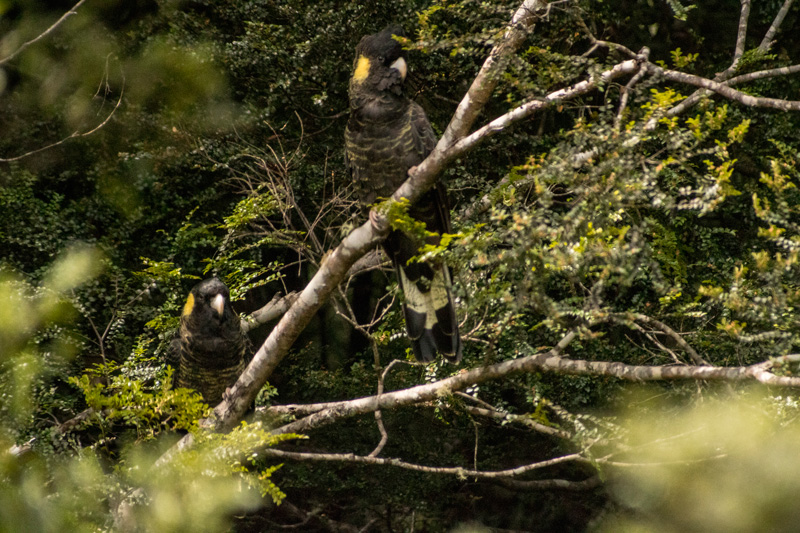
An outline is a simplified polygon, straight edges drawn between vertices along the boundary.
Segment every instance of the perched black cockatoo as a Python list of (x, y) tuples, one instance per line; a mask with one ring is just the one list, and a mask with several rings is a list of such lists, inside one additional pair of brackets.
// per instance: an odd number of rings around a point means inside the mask
[[(380, 198), (388, 198), (407, 178), (409, 169), (422, 162), (437, 143), (436, 136), (422, 108), (402, 93), (407, 70), (405, 55), (400, 43), (391, 36), (405, 36), (401, 26), (390, 26), (379, 33), (363, 37), (357, 46), (353, 72), (349, 85), (350, 115), (345, 134), (347, 168), (358, 187), (361, 205), (366, 209)], [(439, 262), (408, 262), (418, 255), (422, 240), (394, 229), (383, 245), (394, 265), (404, 297), (403, 308), (407, 331), (417, 360), (432, 361), (438, 352), (453, 363), (461, 360), (461, 346), (455, 309), (450, 290), (450, 275), (447, 266)], [(410, 217), (425, 223), (428, 231), (436, 234), (426, 239), (429, 244), (439, 244), (441, 233), (450, 232), (449, 208), (445, 188), (438, 183), (409, 208)]]
[(216, 405), (222, 400), (223, 392), (235, 382), (245, 367), (245, 354), (249, 344), (246, 336), (241, 328), (239, 316), (232, 309), (227, 286), (217, 278), (208, 278), (192, 288), (184, 306), (180, 320), (178, 361), (174, 380), (175, 386), (194, 389), (201, 394), (205, 402), (212, 406)]

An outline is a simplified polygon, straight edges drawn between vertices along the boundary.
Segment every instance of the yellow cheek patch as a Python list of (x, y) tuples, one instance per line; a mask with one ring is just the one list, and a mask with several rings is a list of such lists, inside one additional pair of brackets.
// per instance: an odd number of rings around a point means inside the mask
[(190, 293), (183, 308), (182, 315), (185, 316), (191, 314), (192, 311), (194, 306), (194, 298), (193, 294)]
[(367, 78), (370, 68), (370, 60), (366, 57), (364, 55), (360, 55), (357, 62), (355, 71), (352, 78), (356, 81), (362, 81)]

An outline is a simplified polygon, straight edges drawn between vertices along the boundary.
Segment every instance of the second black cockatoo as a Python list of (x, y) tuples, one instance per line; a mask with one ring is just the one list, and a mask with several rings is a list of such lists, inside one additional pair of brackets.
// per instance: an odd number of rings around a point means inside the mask
[(193, 389), (201, 394), (205, 402), (212, 406), (216, 405), (222, 400), (223, 392), (235, 382), (245, 367), (245, 356), (249, 343), (245, 334), (242, 330), (239, 317), (232, 309), (227, 286), (217, 278), (210, 278), (199, 283), (192, 288), (184, 306), (180, 320), (178, 359), (174, 382), (176, 386)]
[[(345, 136), (347, 166), (358, 187), (361, 205), (367, 208), (381, 198), (388, 198), (407, 179), (409, 170), (423, 161), (436, 145), (436, 136), (422, 108), (403, 94), (403, 88), (408, 68), (401, 44), (392, 35), (405, 36), (402, 26), (390, 26), (376, 34), (363, 37), (357, 46), (353, 72), (349, 86), (350, 114)], [(454, 304), (450, 289), (450, 275), (447, 266), (438, 261), (410, 261), (425, 243), (438, 245), (442, 233), (451, 231), (446, 191), (441, 183), (436, 185), (409, 208), (409, 216), (424, 223), (431, 235), (424, 240), (394, 229), (383, 244), (394, 265), (404, 297), (403, 308), (407, 331), (417, 360), (432, 361), (438, 352), (454, 363), (461, 359), (461, 344)]]

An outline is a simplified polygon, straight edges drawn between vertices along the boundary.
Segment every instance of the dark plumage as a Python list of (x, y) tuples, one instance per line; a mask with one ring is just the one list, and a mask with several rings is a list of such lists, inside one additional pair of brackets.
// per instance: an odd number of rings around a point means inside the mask
[(231, 307), (228, 288), (222, 281), (216, 278), (211, 278), (198, 283), (190, 292), (181, 315), (179, 335), (179, 355), (174, 382), (176, 386), (194, 389), (202, 395), (206, 403), (212, 406), (216, 405), (221, 401), (225, 389), (234, 383), (245, 367), (245, 355), (248, 345), (247, 339), (240, 325), (240, 319)]
[[(365, 36), (357, 46), (353, 72), (349, 85), (350, 115), (345, 134), (347, 166), (359, 189), (361, 203), (366, 208), (381, 198), (388, 198), (406, 180), (409, 169), (423, 161), (437, 143), (436, 136), (422, 108), (402, 93), (407, 69), (404, 50), (391, 35), (404, 36), (401, 26), (391, 26), (376, 34)], [(431, 362), (438, 352), (450, 361), (457, 362), (461, 359), (461, 345), (456, 314), (450, 291), (450, 276), (447, 266), (439, 262), (407, 262), (417, 254), (423, 242), (413, 236), (394, 230), (383, 245), (394, 265), (405, 298), (403, 307), (407, 330), (416, 359)], [(410, 208), (409, 213), (415, 219), (425, 223), (428, 231), (436, 234), (426, 239), (429, 244), (438, 244), (442, 233), (450, 232), (449, 206), (442, 183), (438, 183)]]

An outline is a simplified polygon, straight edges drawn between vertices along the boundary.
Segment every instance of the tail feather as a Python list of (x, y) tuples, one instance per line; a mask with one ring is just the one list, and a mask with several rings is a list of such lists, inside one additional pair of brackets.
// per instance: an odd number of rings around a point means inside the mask
[(432, 279), (420, 278), (415, 280), (408, 275), (404, 266), (397, 265), (398, 276), (405, 299), (403, 307), (407, 330), (415, 356), (418, 360), (429, 362), (434, 360), (437, 352), (441, 353), (447, 360), (456, 363), (461, 360), (462, 352), (457, 319), (450, 289), (450, 280), (449, 271), (444, 264), (432, 269)]

